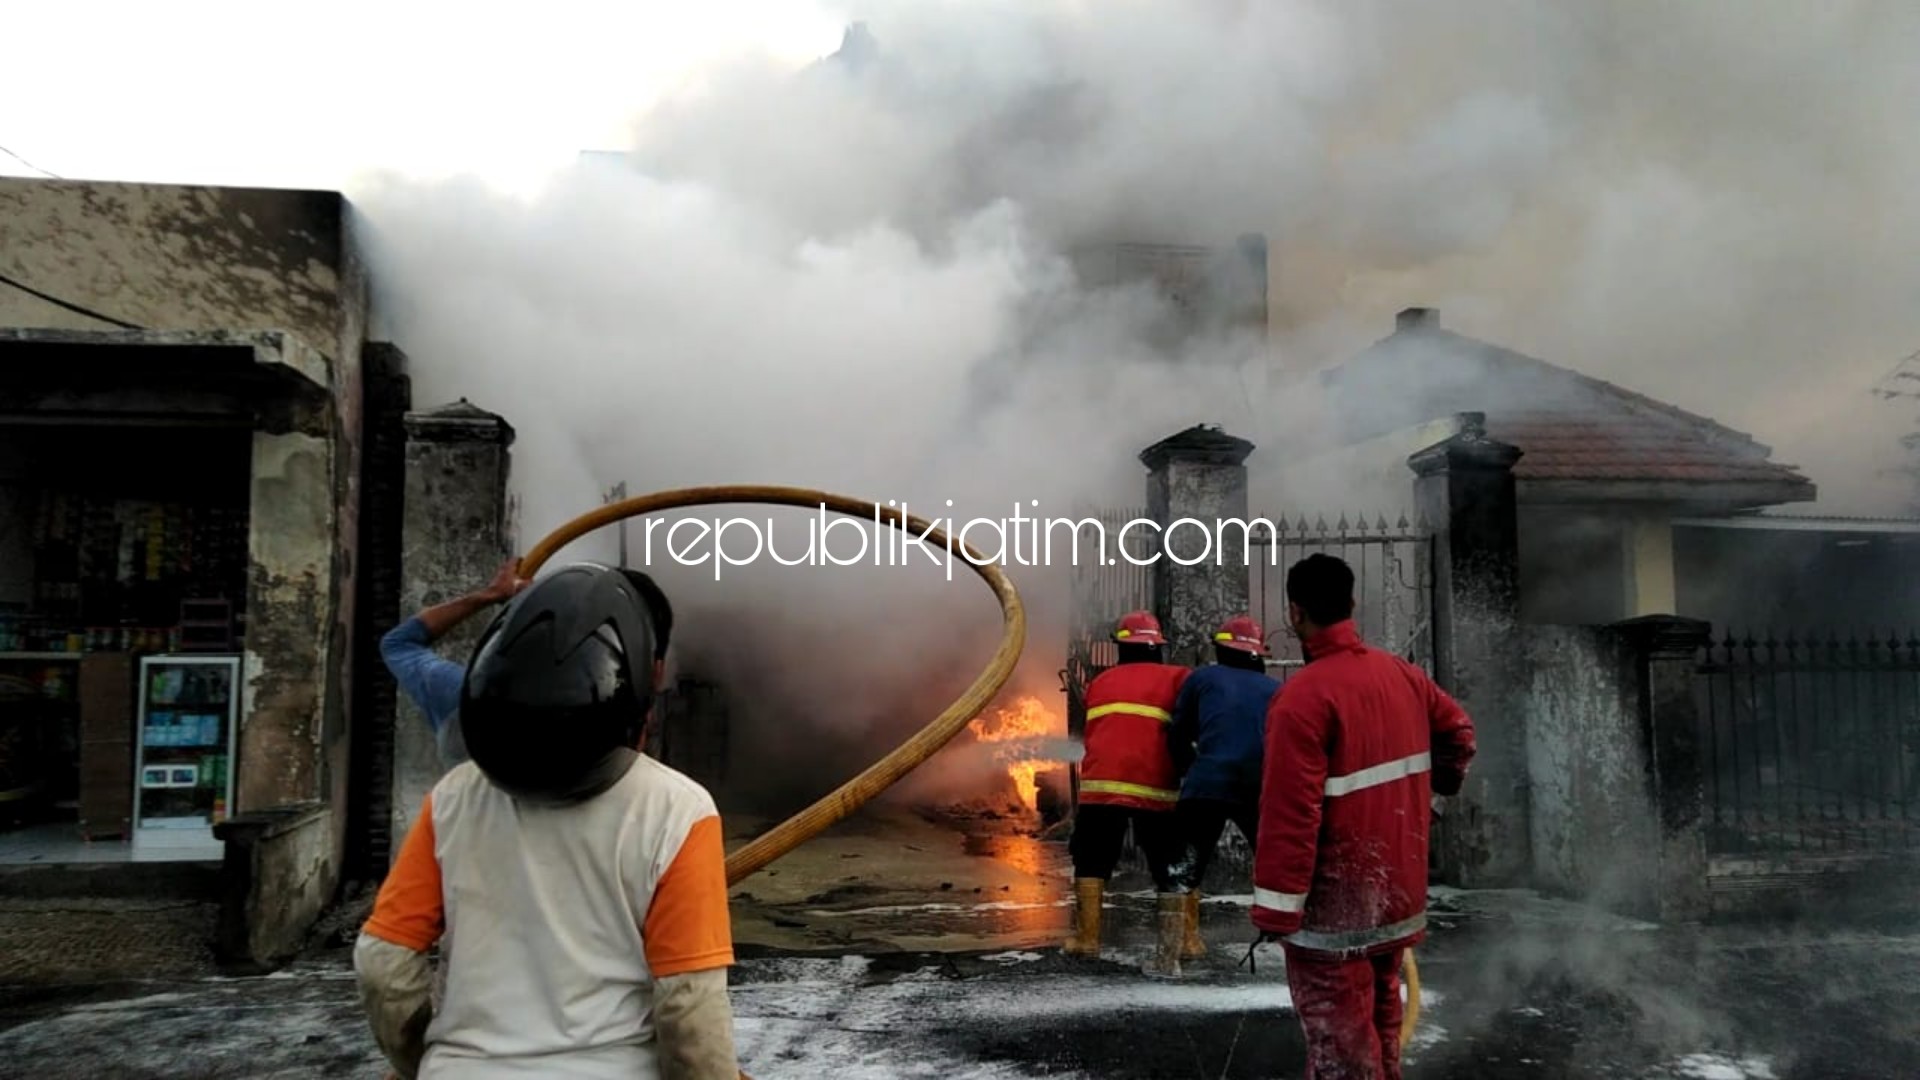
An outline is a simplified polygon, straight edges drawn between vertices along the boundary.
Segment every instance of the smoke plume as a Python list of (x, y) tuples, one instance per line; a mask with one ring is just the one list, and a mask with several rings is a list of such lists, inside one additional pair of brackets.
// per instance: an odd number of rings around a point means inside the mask
[[(1255, 513), (1344, 509), (1276, 506), (1259, 473), (1331, 436), (1310, 389), (1292, 380), (1385, 335), (1398, 307), (1440, 306), (1449, 326), (1608, 379), (1751, 432), (1809, 471), (1836, 506), (1882, 510), (1900, 488), (1877, 475), (1909, 417), (1871, 403), (1869, 388), (1919, 332), (1911, 303), (1920, 275), (1904, 240), (1920, 222), (1920, 138), (1895, 112), (1920, 86), (1913, 55), (1920, 9), (1900, 3), (1513, 4), (1142, 0), (1125, 3), (863, 3), (840, 53), (799, 71), (743, 58), (640, 114), (623, 154), (587, 157), (533, 199), (510, 199), (477, 181), (429, 186), (373, 177), (353, 196), (372, 223), (382, 319), (412, 358), (421, 402), (466, 398), (507, 415), (520, 432), (514, 460), (529, 542), (624, 481), (632, 492), (719, 482), (786, 483), (905, 503), (913, 513), (1004, 518), (1012, 508), (1065, 518), (1081, 503), (1140, 502), (1139, 448), (1190, 423), (1217, 422), (1257, 443)], [(735, 730), (762, 755), (768, 785), (819, 792), (920, 724), (977, 672), (998, 632), (995, 608), (965, 568), (843, 567), (674, 567), (655, 532), (652, 564), (685, 612), (682, 664), (750, 690), (751, 722)], [(1156, 334), (1168, 311), (1149, 289), (1088, 287), (1070, 256), (1091, 243), (1144, 240), (1228, 247), (1250, 231), (1267, 235), (1271, 253), (1271, 336), (1217, 327), (1170, 350)], [(1034, 616), (1022, 688), (1050, 693), (1063, 648), (1063, 547), (1050, 568), (1012, 567)], [(726, 507), (773, 523), (786, 556), (806, 542), (804, 514)], [(610, 536), (597, 536), (582, 552), (611, 555)]]

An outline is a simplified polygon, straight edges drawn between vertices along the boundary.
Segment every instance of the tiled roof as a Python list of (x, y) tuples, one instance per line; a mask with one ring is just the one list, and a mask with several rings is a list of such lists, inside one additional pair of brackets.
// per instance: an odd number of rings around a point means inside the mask
[(1486, 422), (1487, 435), (1520, 448), (1524, 454), (1514, 469), (1519, 480), (1639, 481), (1703, 483), (1769, 483), (1811, 487), (1811, 481), (1791, 466), (1767, 461), (1762, 447), (1742, 438), (1715, 438), (1717, 425), (1689, 422), (1677, 416), (1592, 410), (1573, 412), (1523, 412), (1489, 413)]

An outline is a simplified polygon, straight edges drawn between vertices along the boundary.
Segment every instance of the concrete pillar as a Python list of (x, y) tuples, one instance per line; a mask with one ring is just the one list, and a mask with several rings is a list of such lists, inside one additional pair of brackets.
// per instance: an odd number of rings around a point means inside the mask
[(1524, 723), (1527, 680), (1518, 616), (1517, 502), (1513, 468), (1522, 451), (1485, 435), (1483, 413), (1462, 413), (1457, 434), (1410, 456), (1417, 505), (1434, 530), (1434, 587), (1432, 616), (1436, 678), (1474, 718), (1479, 752), (1465, 787), (1433, 829), (1438, 875), (1462, 887), (1510, 887), (1524, 884), (1531, 864), (1526, 792), (1527, 765)]
[(256, 813), (286, 805), (327, 800), (322, 767), (324, 721), (329, 711), (345, 704), (331, 699), (339, 684), (330, 677), (338, 663), (335, 621), (337, 540), (333, 441), (323, 433), (298, 429), (280, 432), (256, 431), (253, 438), (249, 525), (249, 574), (244, 641), (242, 707), (233, 813)]
[(1148, 469), (1147, 515), (1160, 526), (1160, 559), (1152, 566), (1154, 609), (1169, 639), (1171, 662), (1196, 665), (1211, 658), (1211, 634), (1223, 618), (1250, 610), (1249, 559), (1261, 557), (1244, 549), (1239, 527), (1220, 525), (1227, 521), (1245, 522), (1248, 515), (1247, 471), (1244, 464), (1255, 444), (1222, 432), (1217, 425), (1196, 425), (1147, 447), (1138, 457)]
[(339, 672), (349, 646), (339, 620), (340, 566), (347, 559), (337, 528), (336, 443), (317, 422), (323, 414), (301, 406), (288, 413), (299, 421), (285, 430), (256, 430), (253, 437), (247, 605), (235, 807), (213, 830), (224, 849), (214, 953), (221, 965), (254, 972), (268, 970), (290, 957), (337, 891), (345, 812), (327, 762), (329, 732), (346, 706)]
[(1625, 618), (1674, 614), (1677, 607), (1672, 529), (1669, 519), (1659, 515), (1637, 514), (1624, 524), (1624, 554)]
[[(506, 499), (514, 430), (504, 419), (462, 400), (454, 404), (406, 415), (406, 471), (402, 517), (400, 610), (403, 617), (485, 584), (512, 552)], [(427, 792), (443, 773), (441, 753), (420, 709), (402, 694), (396, 711), (393, 766), (392, 833), (396, 852)], [(456, 629), (436, 646), (448, 658), (463, 662), (485, 620), (477, 618)]]
[(1708, 864), (1705, 825), (1707, 818), (1706, 763), (1699, 749), (1700, 720), (1695, 690), (1700, 651), (1708, 644), (1711, 627), (1704, 621), (1657, 614), (1614, 624), (1612, 629), (1629, 648), (1640, 710), (1640, 730), (1645, 741), (1648, 795), (1656, 811), (1658, 826), (1657, 879), (1652, 890), (1656, 917), (1666, 922), (1699, 919), (1709, 913)]

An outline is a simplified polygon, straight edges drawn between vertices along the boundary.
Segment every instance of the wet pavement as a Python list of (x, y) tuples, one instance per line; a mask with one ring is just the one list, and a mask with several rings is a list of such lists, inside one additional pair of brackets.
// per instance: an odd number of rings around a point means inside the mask
[[(1304, 1054), (1278, 954), (1262, 949), (1251, 971), (1241, 964), (1251, 934), (1244, 897), (1209, 898), (1205, 927), (1214, 952), (1176, 983), (1142, 977), (1152, 899), (1133, 879), (1116, 880), (1102, 961), (1071, 962), (1051, 947), (1066, 926), (1065, 880), (1058, 846), (856, 826), (736, 890), (741, 960), (732, 977), (742, 1065), (758, 1080), (940, 1077), (944, 1080), (1299, 1077)], [(1920, 929), (1657, 928), (1520, 893), (1435, 892), (1433, 938), (1419, 950), (1423, 1012), (1405, 1074), (1415, 1080), (1905, 1080), (1920, 1076)], [(272, 977), (229, 980), (206, 974), (189, 949), (130, 959), (121, 972), (102, 959), (62, 970), (57, 958), (23, 961), (13, 954), (74, 948), (87, 932), (127, 946), (101, 906), (79, 910), (82, 935), (52, 933), (59, 913), (0, 912), (9, 958), (0, 982), (0, 1074), (39, 1078), (380, 1078), (383, 1070), (358, 1014), (346, 949), (353, 913), (336, 916), (309, 958)], [(130, 922), (168, 912), (130, 912)]]

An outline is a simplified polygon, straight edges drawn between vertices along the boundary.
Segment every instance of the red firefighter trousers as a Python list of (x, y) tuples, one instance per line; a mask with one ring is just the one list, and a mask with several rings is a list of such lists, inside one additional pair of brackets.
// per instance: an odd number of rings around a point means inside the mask
[(1400, 973), (1402, 949), (1371, 957), (1341, 958), (1285, 947), (1288, 987), (1307, 1039), (1307, 1080), (1401, 1080), (1399, 1036), (1403, 1014)]

